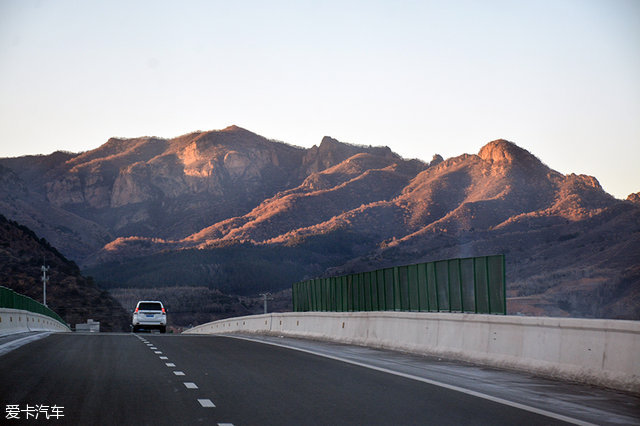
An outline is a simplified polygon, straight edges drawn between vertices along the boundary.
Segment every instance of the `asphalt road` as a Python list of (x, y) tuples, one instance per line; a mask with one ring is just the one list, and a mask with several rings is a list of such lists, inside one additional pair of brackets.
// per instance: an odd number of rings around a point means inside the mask
[[(14, 350), (0, 357), (0, 424), (57, 424), (156, 425), (219, 424), (250, 425), (335, 425), (342, 424), (365, 425), (428, 425), (499, 424), (537, 425), (562, 424), (559, 420), (453, 390), (307, 353), (249, 341), (213, 336), (179, 336), (150, 334), (54, 334)], [(7, 419), (9, 405), (20, 408), (19, 420)], [(55, 404), (64, 417), (43, 420)], [(39, 405), (39, 418), (24, 410)]]

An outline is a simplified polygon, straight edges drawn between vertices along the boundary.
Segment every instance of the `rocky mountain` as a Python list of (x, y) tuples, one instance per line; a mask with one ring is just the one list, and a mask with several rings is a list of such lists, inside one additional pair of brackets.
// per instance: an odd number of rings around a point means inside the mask
[[(150, 137), (131, 139), (112, 139), (97, 149), (80, 154), (56, 153), (50, 155), (0, 159), (0, 178), (4, 181), (0, 206), (10, 217), (35, 215), (44, 203), (57, 214), (66, 216), (51, 221), (36, 219), (29, 224), (72, 258), (81, 260), (107, 242), (119, 237), (140, 236), (175, 239), (182, 238), (220, 221), (247, 213), (261, 202), (277, 193), (297, 186), (312, 173), (336, 165), (358, 153), (371, 153), (378, 157), (399, 158), (387, 148), (360, 147), (341, 143), (326, 137), (317, 148), (305, 149), (266, 139), (236, 126), (232, 126), (220, 131), (198, 132), (168, 140)], [(76, 238), (88, 238), (92, 241), (70, 243), (60, 230), (46, 228), (50, 223), (59, 224), (66, 221), (78, 220), (91, 229), (80, 229)], [(15, 199), (30, 201), (16, 207)]]
[(49, 282), (47, 286), (47, 305), (57, 313), (69, 324), (85, 323), (89, 318), (101, 322), (101, 331), (124, 331), (129, 329), (130, 318), (119, 303), (107, 292), (98, 288), (92, 279), (82, 276), (76, 264), (63, 256), (44, 239), (37, 237), (35, 233), (28, 228), (0, 215), (0, 282), (4, 286), (12, 289), (17, 292), (28, 296), (43, 303), (43, 289), (41, 267), (45, 261), (49, 269)]
[(320, 145), (305, 149), (268, 139), (234, 126), (220, 131), (197, 132), (172, 139), (151, 138), (113, 139), (95, 150), (79, 154), (57, 153), (47, 156), (0, 159), (0, 180), (11, 183), (0, 189), (0, 211), (12, 217), (30, 218), (35, 229), (81, 265), (102, 284), (111, 288), (205, 287), (238, 295), (288, 288), (293, 282), (316, 275), (350, 272), (443, 258), (506, 253), (509, 309), (513, 313), (640, 319), (640, 204), (636, 193), (623, 202), (605, 193), (595, 177), (555, 172), (530, 153), (505, 139), (487, 143), (476, 155), (466, 154), (445, 160), (436, 154), (430, 163), (403, 159), (388, 148), (349, 145), (325, 136)]

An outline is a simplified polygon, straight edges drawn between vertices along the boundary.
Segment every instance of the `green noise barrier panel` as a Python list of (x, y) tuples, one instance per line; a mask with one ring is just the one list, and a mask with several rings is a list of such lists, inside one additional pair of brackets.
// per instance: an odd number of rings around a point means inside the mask
[(388, 268), (336, 277), (316, 278), (294, 284), (292, 290), (294, 312), (317, 311), (344, 312), (373, 311), (457, 312), (506, 315), (506, 294), (505, 261), (504, 254), (469, 258), (459, 258)]
[(48, 316), (58, 321), (63, 324), (67, 323), (55, 312), (46, 306), (27, 296), (22, 295), (6, 287), (0, 286), (0, 308), (6, 308), (23, 310)]

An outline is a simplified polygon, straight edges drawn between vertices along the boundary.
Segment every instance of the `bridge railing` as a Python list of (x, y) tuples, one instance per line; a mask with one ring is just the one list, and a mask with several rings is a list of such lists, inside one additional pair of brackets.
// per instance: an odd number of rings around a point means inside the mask
[(342, 276), (312, 279), (294, 284), (292, 289), (293, 299), (293, 308), (294, 312), (317, 311), (350, 312), (369, 311), (463, 312), (467, 313), (506, 314), (506, 293), (505, 260), (504, 255), (495, 255), (469, 258), (459, 258), (388, 268)]
[(27, 296), (22, 295), (6, 287), (0, 286), (0, 308), (5, 308), (22, 310), (45, 315), (63, 324), (66, 324), (64, 320), (56, 313), (48, 307)]

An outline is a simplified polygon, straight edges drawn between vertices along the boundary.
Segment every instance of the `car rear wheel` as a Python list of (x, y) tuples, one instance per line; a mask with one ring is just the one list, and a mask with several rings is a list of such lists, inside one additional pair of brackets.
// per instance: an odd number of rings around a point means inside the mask
[(160, 333), (166, 333), (166, 326), (161, 326), (160, 329)]

